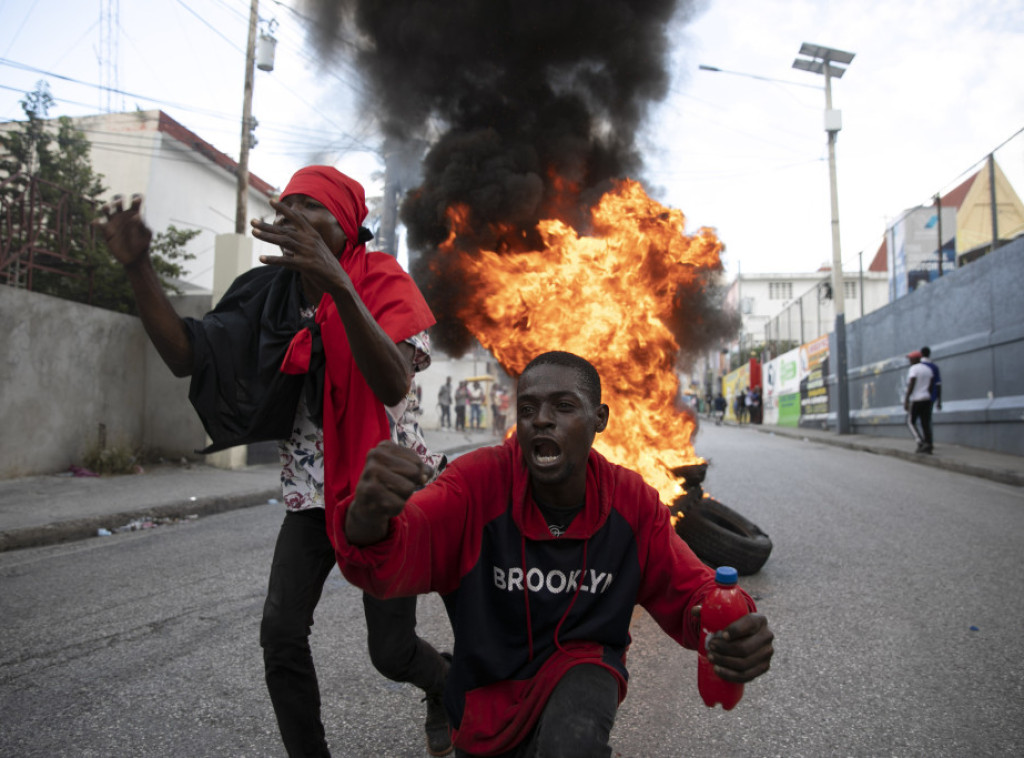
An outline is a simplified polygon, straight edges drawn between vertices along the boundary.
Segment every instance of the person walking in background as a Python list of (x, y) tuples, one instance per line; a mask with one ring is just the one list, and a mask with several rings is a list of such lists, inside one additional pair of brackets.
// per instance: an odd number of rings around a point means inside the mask
[(738, 424), (743, 425), (746, 415), (746, 392), (738, 389), (734, 399), (734, 411)]
[(459, 382), (454, 394), (455, 412), (456, 419), (455, 422), (455, 431), (465, 431), (466, 427), (466, 412), (468, 404), (468, 391), (467, 382), (463, 380)]
[(508, 417), (511, 401), (511, 393), (502, 386), (499, 399), (497, 432), (500, 435), (506, 434), (508, 422)]
[(470, 409), (470, 427), (475, 430), (480, 430), (482, 427), (482, 409), (485, 398), (485, 393), (478, 381), (473, 381), (468, 390), (468, 397)]
[(917, 452), (929, 454), (933, 453), (932, 424), (932, 393), (931, 386), (934, 381), (934, 375), (930, 368), (921, 362), (922, 355), (921, 351), (913, 351), (906, 356), (910, 363), (910, 368), (904, 402), (904, 408), (908, 413), (907, 421), (909, 429), (917, 443)]
[[(332, 167), (311, 165), (296, 172), (276, 202), (274, 223), (252, 220), (253, 236), (280, 248), (280, 255), (259, 257), (263, 265), (237, 277), (216, 307), (201, 320), (180, 318), (161, 287), (148, 254), (152, 233), (141, 219), (142, 196), (134, 196), (128, 209), (116, 195), (95, 223), (129, 278), (145, 330), (164, 361), (177, 377), (192, 376), (189, 396), (213, 443), (203, 453), (263, 440), (278, 440), (285, 514), (274, 550), (260, 632), (266, 683), (288, 756), (329, 756), (309, 635), (325, 582), (336, 561), (326, 528), (327, 512), (352, 492), (368, 451), (381, 440), (392, 440), (423, 463), (433, 477), (444, 467), (444, 456), (431, 456), (417, 431), (412, 375), (430, 365), (428, 329), (435, 321), (419, 290), (393, 257), (364, 249), (372, 235), (361, 225), (367, 213), (362, 185)], [(428, 753), (443, 756), (452, 750), (447, 720), (439, 699), (450, 667), (446, 659), (415, 633), (416, 597), (389, 602), (363, 595), (372, 664), (387, 677), (415, 684), (426, 693)]]
[(493, 434), (498, 434), (498, 408), (501, 389), (499, 383), (495, 382), (491, 385), (490, 394), (491, 424), (491, 430)]
[(493, 417), (492, 430), (495, 435), (501, 436), (506, 430), (506, 422), (507, 414), (510, 404), (510, 397), (508, 391), (503, 387), (496, 383), (492, 391), (492, 415)]
[(929, 346), (923, 346), (920, 351), (922, 356), (921, 363), (928, 367), (932, 372), (933, 376), (933, 380), (931, 392), (931, 397), (933, 405), (933, 409), (942, 411), (942, 387), (940, 371), (938, 367), (930, 358), (931, 352)]
[(451, 377), (449, 376), (441, 387), (438, 394), (438, 401), (440, 413), (440, 425), (442, 429), (447, 428), (451, 428), (451, 418), (452, 392)]
[(724, 419), (725, 413), (727, 409), (727, 401), (721, 391), (719, 391), (713, 400), (714, 412), (714, 417), (716, 425), (721, 425)]

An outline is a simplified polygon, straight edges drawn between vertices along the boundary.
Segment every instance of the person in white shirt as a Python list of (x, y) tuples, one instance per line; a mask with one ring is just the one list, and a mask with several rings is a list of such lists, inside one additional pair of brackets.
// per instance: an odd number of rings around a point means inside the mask
[[(906, 355), (911, 364), (904, 402), (904, 407), (908, 414), (907, 422), (912, 434), (917, 442), (917, 452), (929, 454), (933, 453), (932, 422), (932, 392), (931, 387), (934, 380), (934, 375), (930, 368), (921, 362), (922, 356), (921, 351), (914, 351)], [(917, 426), (920, 421), (920, 430)]]

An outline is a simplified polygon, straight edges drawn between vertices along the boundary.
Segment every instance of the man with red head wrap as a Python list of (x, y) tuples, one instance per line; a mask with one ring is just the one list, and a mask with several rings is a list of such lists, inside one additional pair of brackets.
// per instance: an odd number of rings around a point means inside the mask
[[(281, 255), (260, 257), (264, 264), (238, 277), (215, 308), (201, 320), (180, 318), (165, 295), (148, 257), (150, 232), (141, 219), (138, 194), (126, 209), (118, 195), (105, 208), (99, 225), (114, 256), (125, 266), (147, 334), (175, 376), (192, 376), (189, 396), (212, 441), (203, 453), (264, 440), (279, 440), (282, 463), (282, 485), (287, 511), (276, 543), (261, 631), (268, 688), (288, 755), (329, 755), (320, 714), (319, 688), (308, 642), (315, 607), (336, 559), (324, 525), (336, 505), (352, 493), (368, 451), (387, 438), (413, 448), (436, 475), (444, 465), (443, 456), (430, 455), (406, 409), (413, 373), (430, 365), (428, 329), (435, 321), (419, 290), (393, 257), (364, 249), (372, 235), (361, 225), (367, 214), (363, 186), (329, 166), (310, 166), (297, 171), (273, 207), (277, 214), (273, 223), (252, 220), (253, 236), (279, 247)], [(440, 697), (448, 669), (448, 660), (415, 634), (415, 597), (385, 602), (363, 595), (372, 662), (388, 678), (413, 683), (426, 692), (428, 751), (435, 756), (449, 753), (451, 745)]]

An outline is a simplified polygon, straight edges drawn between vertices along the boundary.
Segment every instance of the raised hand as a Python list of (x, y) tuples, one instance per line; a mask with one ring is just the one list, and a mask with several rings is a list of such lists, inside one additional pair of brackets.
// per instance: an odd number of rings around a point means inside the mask
[(127, 267), (132, 266), (147, 256), (152, 236), (152, 232), (142, 219), (140, 210), (143, 200), (142, 195), (133, 193), (129, 207), (123, 208), (123, 196), (118, 194), (100, 208), (101, 215), (92, 222), (92, 226), (102, 234), (111, 253), (118, 262)]
[(257, 219), (251, 221), (254, 237), (277, 246), (281, 249), (281, 256), (260, 256), (261, 262), (268, 265), (279, 266), (297, 271), (307, 280), (321, 291), (333, 293), (339, 288), (350, 285), (350, 280), (339, 262), (338, 257), (344, 248), (346, 238), (340, 227), (326, 209), (316, 201), (306, 196), (288, 196), (284, 202), (274, 201), (269, 202), (278, 215), (273, 224)]
[(380, 443), (368, 453), (365, 466), (356, 487), (353, 501), (348, 511), (345, 526), (346, 537), (352, 544), (363, 545), (377, 542), (386, 536), (389, 519), (401, 513), (409, 497), (429, 480), (430, 470), (413, 451), (386, 440)]

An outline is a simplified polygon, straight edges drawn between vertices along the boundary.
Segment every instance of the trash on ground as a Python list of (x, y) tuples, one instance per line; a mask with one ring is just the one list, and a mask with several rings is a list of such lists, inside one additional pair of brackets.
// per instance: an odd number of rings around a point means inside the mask
[(161, 526), (181, 523), (198, 519), (198, 514), (190, 514), (183, 517), (142, 517), (134, 519), (126, 524), (116, 528), (112, 531), (101, 527), (97, 532), (97, 536), (108, 536), (114, 533), (121, 533), (147, 530)]

